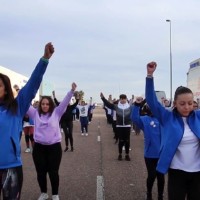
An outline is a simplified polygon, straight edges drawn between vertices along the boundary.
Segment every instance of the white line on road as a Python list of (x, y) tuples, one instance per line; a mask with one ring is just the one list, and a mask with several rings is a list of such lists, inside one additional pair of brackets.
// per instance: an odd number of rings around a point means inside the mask
[(97, 141), (100, 142), (101, 140), (100, 136), (97, 136)]
[(97, 176), (97, 187), (96, 196), (96, 200), (105, 200), (104, 191), (104, 181), (103, 176)]

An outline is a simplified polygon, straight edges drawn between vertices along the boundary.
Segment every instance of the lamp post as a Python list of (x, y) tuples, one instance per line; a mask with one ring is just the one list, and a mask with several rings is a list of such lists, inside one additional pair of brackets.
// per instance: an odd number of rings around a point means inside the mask
[(172, 56), (171, 41), (171, 20), (169, 19), (167, 19), (166, 22), (169, 22), (170, 26), (170, 99), (172, 102)]

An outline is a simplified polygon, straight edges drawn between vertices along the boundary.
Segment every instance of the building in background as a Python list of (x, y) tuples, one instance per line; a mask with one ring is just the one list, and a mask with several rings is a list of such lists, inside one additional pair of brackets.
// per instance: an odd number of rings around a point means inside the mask
[[(18, 85), (20, 89), (26, 84), (29, 78), (29, 77), (23, 75), (7, 68), (0, 66), (0, 73), (2, 73), (8, 76), (10, 79), (13, 90), (14, 95), (16, 95), (16, 92), (13, 87), (14, 85)], [(54, 89), (53, 84), (52, 84), (48, 81), (44, 79), (43, 80), (39, 89), (33, 101), (38, 101), (40, 97), (40, 96), (44, 95), (51, 96)]]
[(187, 87), (191, 89), (194, 95), (194, 99), (196, 100), (200, 99), (200, 58), (196, 60), (194, 60), (194, 61), (190, 63), (190, 67), (188, 72), (187, 75)]

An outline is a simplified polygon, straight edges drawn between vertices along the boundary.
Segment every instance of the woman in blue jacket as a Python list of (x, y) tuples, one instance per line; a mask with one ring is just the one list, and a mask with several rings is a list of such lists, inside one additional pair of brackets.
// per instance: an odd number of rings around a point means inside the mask
[(157, 64), (154, 62), (147, 64), (146, 92), (146, 99), (149, 106), (153, 114), (158, 120), (162, 128), (162, 135), (161, 150), (157, 168), (159, 172), (164, 174), (168, 172), (168, 200), (183, 200), (187, 197), (188, 200), (200, 200), (200, 141), (199, 143), (200, 135), (200, 110), (193, 110), (193, 93), (189, 88), (181, 86), (176, 89), (174, 97), (174, 109), (171, 111), (163, 107), (158, 101), (155, 94), (154, 87), (153, 74), (156, 69)]
[(0, 197), (2, 191), (3, 199), (19, 200), (20, 198), (21, 191), (23, 179), (22, 165), (20, 143), (20, 134), (22, 127), (22, 120), (28, 109), (32, 100), (35, 96), (47, 67), (49, 58), (51, 57), (54, 52), (54, 48), (52, 44), (48, 43), (45, 47), (44, 56), (40, 60), (27, 83), (19, 92), (16, 98), (14, 98), (9, 77), (1, 73), (0, 74), (0, 138)]
[[(144, 157), (148, 175), (146, 182), (147, 192), (147, 196), (146, 200), (152, 200), (152, 190), (155, 179), (157, 178), (158, 194), (158, 200), (163, 200), (164, 184), (165, 183), (164, 176), (163, 174), (156, 171), (157, 164), (159, 157), (161, 141), (161, 136), (160, 125), (158, 121), (153, 115), (147, 104), (146, 104), (141, 108), (142, 102), (143, 104), (143, 99), (139, 97), (135, 100), (134, 106), (132, 112), (132, 120), (142, 131), (143, 129), (144, 137)], [(140, 109), (142, 110), (143, 116), (140, 115)]]

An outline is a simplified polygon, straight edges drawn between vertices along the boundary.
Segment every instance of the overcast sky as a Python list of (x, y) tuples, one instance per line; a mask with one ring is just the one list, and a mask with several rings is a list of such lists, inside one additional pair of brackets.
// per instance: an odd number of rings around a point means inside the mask
[(22, 0), (15, 1), (1, 0), (0, 15), (0, 65), (8, 68), (29, 77), (39, 59), (43, 54), (44, 45), (48, 42), (52, 42), (55, 48), (55, 53), (51, 59), (44, 78), (53, 83), (57, 96), (61, 99), (70, 88), (73, 81), (77, 83), (78, 88), (76, 89), (85, 91), (85, 99), (93, 98), (95, 102), (100, 102), (99, 95), (102, 91), (107, 98), (110, 93), (114, 98), (118, 98), (120, 93), (125, 93), (130, 98), (132, 94), (139, 95), (144, 94), (146, 71), (146, 64), (150, 61), (155, 60), (158, 64), (157, 70), (155, 74), (155, 90), (165, 90), (168, 98), (170, 95), (170, 50), (169, 46), (170, 42), (170, 24), (165, 21), (170, 18), (172, 27), (172, 53), (173, 75), (173, 95), (176, 88), (181, 85), (187, 85), (187, 74), (189, 67), (189, 63), (200, 57), (200, 0), (169, 0), (165, 1), (161, 0), (59, 0), (36, 0), (32, 1)]

